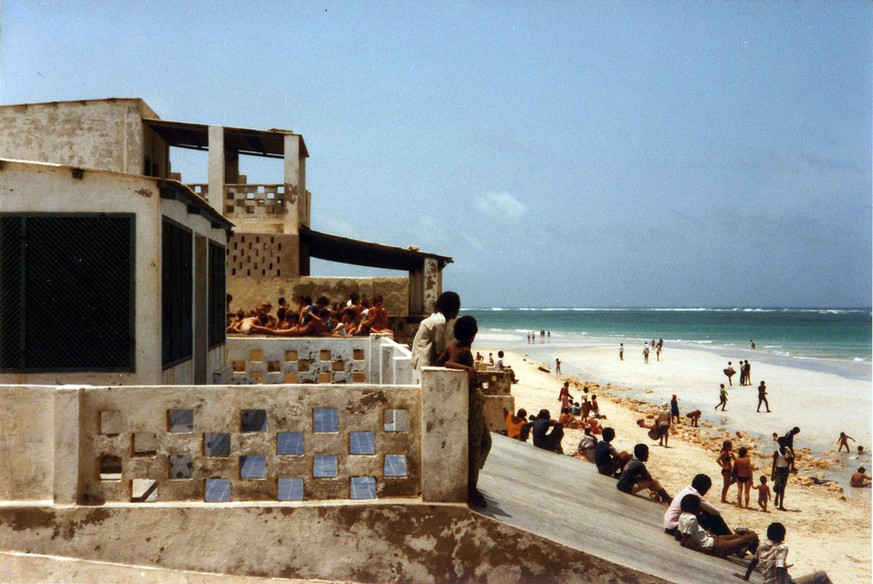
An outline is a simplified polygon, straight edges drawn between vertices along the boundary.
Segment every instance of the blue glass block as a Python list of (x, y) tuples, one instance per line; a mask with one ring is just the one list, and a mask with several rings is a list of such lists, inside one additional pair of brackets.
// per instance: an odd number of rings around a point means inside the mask
[(230, 433), (204, 433), (204, 452), (205, 456), (220, 457), (225, 457), (230, 455)]
[(266, 477), (266, 456), (240, 456), (240, 475), (242, 479), (262, 479)]
[(407, 461), (405, 455), (385, 455), (384, 459), (383, 474), (386, 477), (403, 477), (407, 476)]
[(351, 477), (351, 499), (376, 499), (376, 481), (374, 477)]
[(279, 432), (277, 436), (277, 455), (302, 455), (304, 451), (303, 442), (303, 432)]
[(303, 478), (278, 478), (278, 500), (283, 501), (302, 501), (304, 496), (303, 485)]
[(267, 416), (265, 410), (242, 410), (240, 415), (242, 432), (267, 432)]
[(206, 485), (205, 502), (229, 502), (231, 499), (230, 484), (231, 484), (229, 479), (206, 479)]
[(350, 454), (358, 455), (375, 454), (375, 447), (374, 432), (350, 432)]
[(313, 420), (314, 424), (314, 432), (323, 433), (338, 432), (338, 415), (336, 409), (314, 409), (314, 416)]
[(192, 432), (194, 427), (194, 411), (190, 409), (180, 409), (176, 410), (168, 410), (169, 424), (169, 432)]
[(333, 455), (327, 456), (314, 456), (313, 476), (316, 478), (323, 478), (336, 477), (338, 465), (337, 456)]
[(390, 409), (385, 411), (385, 416), (384, 431), (389, 432), (408, 432), (408, 413), (406, 410)]

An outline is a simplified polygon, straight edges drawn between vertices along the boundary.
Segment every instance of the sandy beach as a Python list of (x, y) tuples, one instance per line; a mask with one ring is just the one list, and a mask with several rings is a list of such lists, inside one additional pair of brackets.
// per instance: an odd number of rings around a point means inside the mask
[[(646, 366), (639, 351), (626, 348), (624, 361), (619, 361), (617, 349), (600, 346), (564, 347), (558, 344), (508, 350), (504, 361), (514, 368), (521, 382), (512, 387), (516, 405), (534, 413), (546, 407), (556, 419), (559, 412), (558, 391), (562, 381), (569, 378), (573, 397), (581, 395), (584, 387), (598, 395), (604, 426), (612, 426), (618, 433), (614, 443), (619, 450), (631, 451), (637, 442), (650, 444), (649, 469), (672, 496), (690, 483), (695, 473), (708, 473), (714, 484), (706, 499), (719, 506), (729, 526), (747, 526), (763, 536), (769, 523), (779, 520), (787, 527), (792, 576), (798, 577), (818, 569), (827, 571), (834, 583), (871, 582), (871, 517), (870, 490), (842, 486), (849, 473), (860, 465), (871, 468), (869, 453), (858, 459), (854, 447), (859, 443), (870, 449), (870, 381), (832, 373), (752, 360), (752, 387), (737, 387), (739, 377), (735, 376), (726, 411), (715, 413), (719, 383), (727, 381), (721, 371), (730, 359), (716, 351), (668, 348), (657, 363), (653, 354)], [(770, 436), (774, 431), (781, 435), (796, 424), (802, 431), (795, 439), (798, 473), (790, 477), (785, 496), (785, 512), (771, 508), (766, 514), (757, 508), (754, 490), (749, 510), (737, 507), (735, 485), (727, 495), (728, 503), (720, 503), (721, 479), (716, 459), (722, 440), (731, 439), (735, 450), (745, 445), (751, 452), (756, 478), (769, 472), (774, 444)], [(671, 429), (669, 448), (659, 447), (636, 422), (641, 418), (653, 419), (659, 403), (667, 402), (673, 393), (678, 394), (681, 413), (699, 408), (704, 414), (699, 429), (688, 426), (687, 418)], [(766, 379), (772, 414), (755, 413), (759, 380)], [(856, 438), (851, 454), (836, 454), (836, 440), (841, 430)], [(567, 429), (563, 444), (565, 453), (573, 453), (583, 432)], [(486, 337), (475, 348), (485, 354), (502, 348)], [(562, 376), (553, 375), (555, 354), (562, 359)], [(837, 479), (836, 483), (816, 485), (812, 478)]]

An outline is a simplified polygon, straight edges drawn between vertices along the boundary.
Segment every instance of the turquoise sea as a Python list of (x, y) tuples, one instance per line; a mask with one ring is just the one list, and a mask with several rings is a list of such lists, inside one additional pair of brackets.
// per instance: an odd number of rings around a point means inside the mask
[(615, 343), (634, 343), (663, 338), (666, 346), (680, 344), (714, 348), (749, 349), (754, 339), (757, 352), (794, 360), (837, 361), (865, 364), (871, 363), (871, 308), (826, 309), (820, 308), (492, 308), (470, 308), (462, 312), (477, 317), (481, 333), (510, 333), (525, 344), (528, 331), (550, 330), (552, 342), (590, 344), (590, 339), (614, 339)]

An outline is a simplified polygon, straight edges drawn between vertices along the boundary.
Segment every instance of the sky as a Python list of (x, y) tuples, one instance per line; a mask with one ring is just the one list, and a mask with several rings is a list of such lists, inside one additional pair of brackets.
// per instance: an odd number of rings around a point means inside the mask
[[(871, 305), (873, 166), (871, 147), (873, 96), (873, 4), (866, 1), (634, 1), (382, 2), (76, 1), (1, 0), (0, 5), (0, 104), (141, 96), (163, 119), (261, 129), (284, 128), (303, 134), (308, 148), (307, 187), (312, 193), (312, 227), (318, 231), (403, 247), (411, 245), (455, 259), (443, 272), (443, 288), (459, 291), (465, 306), (579, 307), (842, 307)], [(206, 182), (206, 156), (173, 149), (170, 160), (186, 182)], [(250, 182), (282, 183), (282, 163), (242, 156), (240, 166)], [(316, 261), (312, 275), (404, 275)]]

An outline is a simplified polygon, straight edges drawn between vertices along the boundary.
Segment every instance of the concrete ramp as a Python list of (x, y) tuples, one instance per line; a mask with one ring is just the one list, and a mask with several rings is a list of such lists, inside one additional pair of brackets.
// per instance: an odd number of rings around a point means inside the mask
[(707, 584), (738, 581), (731, 573), (745, 570), (748, 560), (714, 558), (682, 547), (663, 531), (662, 522), (665, 506), (651, 501), (643, 494), (632, 496), (616, 490), (616, 480), (598, 474), (594, 465), (568, 456), (551, 453), (493, 433), (493, 446), (485, 467), (480, 474), (479, 486), (489, 502), (484, 514), (499, 521), (610, 562), (672, 582)]

